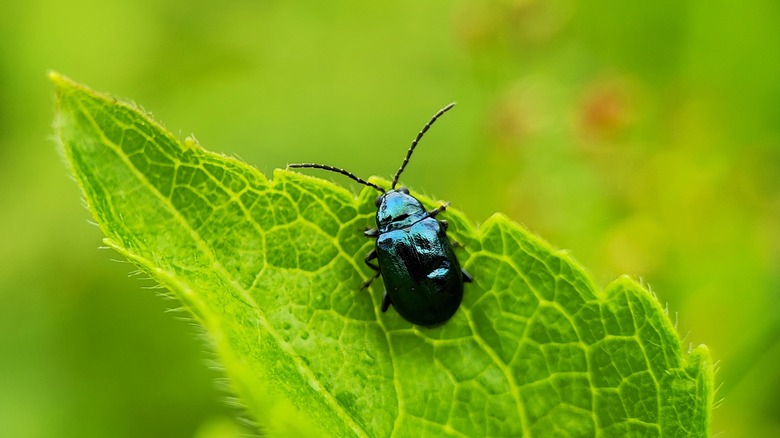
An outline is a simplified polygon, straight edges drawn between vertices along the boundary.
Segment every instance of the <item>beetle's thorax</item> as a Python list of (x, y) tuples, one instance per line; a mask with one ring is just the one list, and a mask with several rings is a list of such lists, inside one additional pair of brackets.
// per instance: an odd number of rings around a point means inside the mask
[(377, 211), (376, 218), (378, 229), (380, 233), (405, 228), (425, 218), (428, 214), (423, 206), (417, 199), (410, 195), (404, 187), (386, 192), (377, 199)]

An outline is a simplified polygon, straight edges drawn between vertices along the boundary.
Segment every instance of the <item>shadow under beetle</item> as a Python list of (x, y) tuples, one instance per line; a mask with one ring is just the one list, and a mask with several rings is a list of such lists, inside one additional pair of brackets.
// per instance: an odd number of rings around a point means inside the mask
[(382, 312), (387, 311), (391, 304), (402, 317), (413, 324), (429, 327), (441, 325), (453, 316), (462, 301), (464, 282), (472, 282), (471, 276), (461, 268), (447, 235), (447, 222), (434, 218), (446, 209), (447, 204), (427, 212), (420, 201), (413, 197), (405, 187), (395, 188), (401, 175), (419, 141), (436, 120), (453, 107), (452, 103), (437, 112), (416, 136), (393, 180), (389, 192), (377, 185), (362, 179), (343, 169), (321, 164), (307, 163), (289, 164), (289, 168), (315, 168), (339, 173), (363, 185), (374, 188), (381, 193), (377, 198), (376, 229), (367, 230), (364, 236), (376, 239), (376, 247), (365, 256), (364, 262), (377, 273), (363, 283), (362, 288), (368, 287), (372, 281), (381, 275), (386, 289), (382, 301)]

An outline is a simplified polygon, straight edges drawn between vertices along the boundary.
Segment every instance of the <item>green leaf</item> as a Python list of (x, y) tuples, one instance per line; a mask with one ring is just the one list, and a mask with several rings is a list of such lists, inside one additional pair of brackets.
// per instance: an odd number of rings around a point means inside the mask
[[(434, 330), (413, 326), (391, 311), (380, 313), (381, 281), (362, 291), (359, 284), (372, 273), (361, 260), (372, 244), (360, 231), (373, 225), (375, 191), (366, 188), (357, 197), (338, 185), (289, 171), (276, 170), (271, 180), (241, 161), (203, 150), (193, 138), (181, 142), (133, 106), (97, 93), (54, 73), (58, 99), (56, 127), (63, 151), (108, 245), (118, 251), (175, 294), (208, 333), (236, 392), (260, 426), (273, 434), (365, 436), (707, 436), (713, 397), (712, 363), (704, 345), (685, 353), (666, 313), (651, 292), (624, 276), (600, 292), (575, 261), (502, 215), (494, 215), (477, 228), (454, 208), (446, 211), (450, 236), (463, 245), (457, 255), (476, 282), (466, 285), (464, 303), (451, 321)], [(420, 196), (429, 208), (441, 204)]]

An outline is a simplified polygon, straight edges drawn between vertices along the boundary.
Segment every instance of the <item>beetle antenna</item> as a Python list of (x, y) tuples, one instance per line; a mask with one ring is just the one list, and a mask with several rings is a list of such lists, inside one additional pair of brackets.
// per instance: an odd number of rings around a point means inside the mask
[(381, 192), (381, 193), (385, 193), (384, 189), (377, 185), (362, 179), (351, 173), (343, 169), (332, 166), (322, 164), (308, 163), (298, 163), (294, 164), (288, 164), (287, 168), (312, 168), (325, 170), (330, 171), (341, 174), (363, 185), (371, 187)]
[(407, 165), (414, 150), (420, 140), (437, 119), (454, 106), (455, 102), (454, 101), (438, 111), (422, 129), (413, 141), (408, 151), (404, 160), (395, 175), (392, 182), (391, 189), (395, 189), (395, 187), (401, 174)]

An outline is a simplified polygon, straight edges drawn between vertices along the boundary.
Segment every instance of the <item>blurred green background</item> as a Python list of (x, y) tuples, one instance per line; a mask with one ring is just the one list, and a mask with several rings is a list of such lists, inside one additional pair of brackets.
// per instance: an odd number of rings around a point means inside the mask
[(686, 344), (707, 343), (719, 364), (717, 401), (711, 432), (720, 436), (780, 436), (780, 133), (780, 3), (773, 0), (624, 2), (618, 0), (399, 1), (386, 4), (343, 0), (327, 2), (251, 1), (5, 1), (0, 11), (0, 400), (0, 429), (6, 437), (201, 436), (227, 434), (240, 428), (215, 381), (222, 375), (207, 364), (213, 359), (195, 326), (164, 310), (177, 306), (146, 289), (152, 282), (127, 275), (134, 270), (111, 251), (99, 250), (101, 235), (90, 220), (50, 138), (54, 91), (45, 74), (51, 68), (100, 90), (138, 102), (178, 136), (194, 133), (206, 148), (240, 156), (267, 174), (289, 162), (312, 161), (343, 166), (362, 176), (393, 174), (417, 129), (439, 108), (454, 99), (460, 104), (429, 133), (404, 176), (405, 183), (462, 208), (476, 223), (500, 210), (561, 248), (569, 249), (602, 286), (624, 272), (644, 279), (669, 309)]

